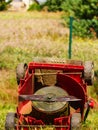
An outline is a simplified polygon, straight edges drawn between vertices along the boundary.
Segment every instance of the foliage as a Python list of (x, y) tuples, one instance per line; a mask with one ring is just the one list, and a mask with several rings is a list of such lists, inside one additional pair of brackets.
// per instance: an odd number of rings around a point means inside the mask
[(93, 19), (93, 18), (98, 16), (98, 1), (96, 0), (81, 0), (81, 4), (77, 4), (79, 5), (74, 9), (75, 13), (75, 16), (82, 19)]
[(10, 0), (7, 2), (3, 1), (5, 0), (0, 0), (0, 11), (7, 10), (8, 6), (12, 0)]
[(96, 0), (79, 0), (73, 1), (75, 0), (68, 0), (70, 1), (65, 1), (65, 2), (62, 7), (64, 11), (65, 11), (69, 12), (67, 13), (69, 16), (73, 16), (75, 19), (73, 25), (73, 30), (75, 35), (83, 37), (88, 37), (86, 36), (93, 37), (98, 37), (98, 1)]
[(7, 4), (4, 2), (0, 2), (0, 11), (6, 10), (7, 8)]
[(52, 11), (53, 12), (58, 11), (62, 11), (62, 7), (61, 6), (64, 0), (47, 0), (43, 6), (43, 7), (46, 6), (48, 7), (48, 11)]
[[(47, 7), (47, 10), (52, 12), (59, 11), (63, 11), (68, 15), (64, 17), (71, 16), (73, 16), (75, 19), (73, 25), (73, 31), (74, 35), (82, 37), (98, 37), (98, 0), (48, 0), (42, 5), (41, 5), (37, 3), (32, 4), (29, 9), (30, 10), (37, 10), (39, 11), (45, 7)], [(67, 23), (68, 25), (70, 24), (68, 23)]]
[(98, 37), (98, 23), (96, 18), (95, 18), (91, 20), (90, 19), (84, 20), (86, 19), (75, 19), (73, 23), (73, 31), (74, 35), (76, 35), (82, 37), (94, 37), (92, 38)]
[(81, 5), (81, 0), (66, 0), (62, 3), (61, 7), (63, 11), (67, 12), (68, 16), (74, 16), (74, 12), (76, 12), (73, 10), (79, 6), (80, 3)]
[(42, 7), (43, 6), (36, 3), (32, 3), (34, 4), (31, 4), (28, 10), (29, 11), (35, 10), (40, 11), (41, 11)]

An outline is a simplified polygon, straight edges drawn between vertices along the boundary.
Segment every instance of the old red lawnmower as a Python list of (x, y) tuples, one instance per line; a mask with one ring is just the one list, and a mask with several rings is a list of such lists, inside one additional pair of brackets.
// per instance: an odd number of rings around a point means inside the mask
[(93, 81), (94, 74), (93, 69), (93, 64), (91, 61), (87, 61), (83, 63), (82, 61), (66, 61), (59, 59), (54, 60), (52, 59), (42, 59), (36, 58), (35, 60), (31, 62), (27, 65), (22, 63), (18, 65), (16, 70), (17, 82), (19, 86), (18, 91), (18, 104), (17, 109), (15, 113), (8, 113), (6, 117), (5, 128), (5, 130), (41, 130), (45, 129), (49, 130), (51, 127), (51, 129), (60, 130), (79, 130), (81, 126), (81, 122), (85, 121), (87, 117), (90, 108), (93, 107), (93, 103), (89, 100), (88, 101), (87, 89), (87, 85), (92, 85)]

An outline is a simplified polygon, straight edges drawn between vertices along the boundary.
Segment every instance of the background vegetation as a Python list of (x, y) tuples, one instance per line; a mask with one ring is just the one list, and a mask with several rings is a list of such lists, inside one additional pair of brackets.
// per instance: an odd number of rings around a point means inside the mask
[[(73, 31), (74, 35), (81, 37), (91, 37), (95, 38), (97, 37), (98, 39), (98, 0), (47, 0), (44, 4), (40, 4), (35, 0), (35, 2), (31, 5), (30, 6), (28, 10), (29, 11), (37, 10), (40, 11), (45, 9), (46, 10), (50, 12), (63, 11), (65, 12), (65, 15), (63, 17), (65, 20), (65, 25), (67, 22), (67, 26), (69, 26), (69, 20), (68, 22), (69, 16), (74, 17), (73, 27)], [(10, 4), (11, 0), (10, 0), (7, 2), (3, 1), (5, 0), (0, 0), (0, 9), (1, 11), (4, 10), (8, 9), (9, 6), (8, 5)]]
[[(68, 27), (62, 25), (63, 20), (61, 19), (62, 13), (62, 12), (55, 13), (41, 12), (36, 12), (32, 11), (34, 12), (0, 12), (0, 130), (4, 130), (4, 126), (6, 114), (9, 112), (16, 111), (17, 101), (17, 89), (18, 87), (16, 81), (15, 70), (18, 63), (23, 62), (30, 62), (36, 56), (50, 57), (59, 58), (63, 58), (68, 59), (68, 54), (69, 32), (69, 28), (66, 28)], [(86, 60), (90, 60), (94, 61), (95, 66), (95, 70), (98, 70), (98, 41), (97, 39), (93, 39), (85, 38), (84, 39), (77, 37), (73, 36), (72, 51), (72, 59), (85, 61)], [(88, 87), (88, 92), (89, 98), (93, 98), (95, 102), (95, 106), (93, 110), (91, 110), (88, 118), (86, 124), (83, 124), (83, 129), (86, 130), (97, 130), (98, 128), (98, 79), (96, 83), (95, 81), (95, 86), (92, 86)]]
[(6, 0), (0, 0), (0, 11), (3, 11), (8, 9), (10, 4), (12, 0), (10, 0), (7, 2), (4, 1)]
[(47, 10), (53, 12), (60, 11), (64, 11), (65, 13), (66, 14), (62, 17), (65, 19), (65, 24), (67, 21), (67, 26), (69, 26), (69, 21), (68, 23), (69, 16), (74, 17), (73, 27), (73, 31), (74, 35), (82, 37), (98, 37), (98, 1), (96, 0), (47, 0), (45, 4), (41, 5), (36, 4), (36, 3), (30, 6), (29, 10), (41, 10), (45, 8), (47, 8)]

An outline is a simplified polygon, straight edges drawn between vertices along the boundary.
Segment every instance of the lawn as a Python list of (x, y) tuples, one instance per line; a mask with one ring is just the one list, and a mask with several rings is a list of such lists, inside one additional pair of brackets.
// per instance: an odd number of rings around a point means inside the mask
[[(69, 34), (69, 30), (68, 28), (63, 26), (63, 21), (61, 18), (62, 13), (34, 12), (0, 12), (0, 130), (4, 130), (4, 124), (7, 111), (8, 112), (15, 111), (15, 109), (17, 105), (17, 86), (15, 74), (15, 70), (18, 63), (22, 62), (26, 62), (27, 63), (32, 60), (35, 56), (46, 57), (63, 58), (68, 59), (68, 54)], [(82, 61), (90, 60), (94, 61), (95, 70), (98, 70), (98, 39), (90, 39), (86, 38), (84, 39), (76, 37), (73, 37), (72, 42), (72, 59), (79, 60), (84, 60)], [(98, 87), (96, 84), (96, 87), (92, 86), (88, 88), (90, 97), (95, 98), (93, 99), (97, 102), (95, 104), (95, 108), (91, 111), (87, 120), (86, 124), (83, 124), (83, 129), (86, 130), (98, 130)]]

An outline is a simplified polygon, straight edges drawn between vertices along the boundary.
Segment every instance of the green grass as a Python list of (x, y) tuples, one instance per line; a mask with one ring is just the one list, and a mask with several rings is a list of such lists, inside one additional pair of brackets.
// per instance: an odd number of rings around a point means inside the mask
[[(3, 12), (1, 13), (0, 14), (0, 112), (0, 130), (4, 130), (4, 126), (6, 114), (9, 112), (14, 111), (16, 110), (17, 102), (17, 87), (18, 87), (16, 82), (15, 71), (17, 64), (21, 62), (27, 62), (32, 61), (33, 58), (37, 56), (60, 58), (63, 58), (68, 59), (68, 52), (69, 34), (69, 30), (61, 24), (62, 20), (60, 19), (61, 15), (60, 13), (32, 12)], [(75, 37), (73, 37), (72, 50), (72, 59), (82, 60), (84, 61), (86, 60), (90, 60), (94, 61), (95, 66), (95, 70), (98, 70), (98, 62), (97, 58), (98, 54), (98, 39), (83, 39)], [(97, 123), (98, 125), (98, 108), (96, 107), (95, 109), (91, 111), (87, 120), (86, 124), (83, 124), (83, 129), (88, 130), (97, 130), (98, 128)], [(97, 82), (95, 87), (90, 87), (89, 92), (90, 96), (92, 96), (98, 103), (98, 96), (96, 92), (98, 91), (98, 84)]]
[(15, 109), (16, 107), (14, 103), (10, 103), (10, 101), (8, 105), (8, 103), (3, 105), (1, 103), (0, 106), (0, 130), (4, 130), (4, 126), (6, 118), (7, 113), (11, 112), (15, 112)]
[(91, 110), (86, 121), (83, 125), (82, 129), (85, 130), (98, 130), (98, 110)]

